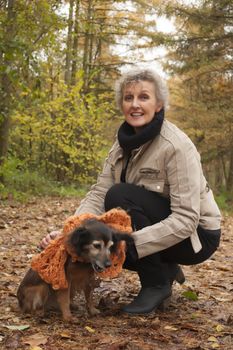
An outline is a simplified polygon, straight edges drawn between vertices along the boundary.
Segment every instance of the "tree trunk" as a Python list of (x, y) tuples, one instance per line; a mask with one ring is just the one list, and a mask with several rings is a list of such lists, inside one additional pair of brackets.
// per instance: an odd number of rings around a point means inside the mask
[(73, 43), (72, 56), (72, 60), (71, 79), (71, 84), (74, 85), (75, 85), (76, 81), (77, 65), (78, 42), (79, 26), (79, 11), (80, 1), (78, 0), (76, 0), (75, 20), (74, 26)]
[(227, 181), (227, 185), (226, 186), (227, 190), (229, 193), (233, 193), (233, 148), (232, 146), (230, 153), (230, 158), (229, 169)]
[(92, 0), (88, 0), (88, 5), (86, 17), (85, 33), (84, 44), (83, 63), (84, 81), (84, 89), (83, 87), (84, 93), (87, 92), (89, 83), (89, 68), (90, 50), (90, 46), (91, 48), (90, 41), (90, 29), (92, 17)]
[(221, 154), (220, 158), (221, 160), (223, 172), (223, 176), (224, 176), (222, 185), (225, 186), (226, 186), (227, 180), (227, 172), (226, 165), (226, 161), (223, 154)]
[(0, 77), (1, 86), (0, 91), (0, 165), (2, 164), (7, 155), (8, 148), (8, 144), (10, 125), (10, 114), (12, 107), (12, 83), (9, 75), (11, 71), (12, 63), (13, 59), (13, 55), (7, 51), (14, 37), (15, 21), (15, 12), (14, 10), (15, 0), (9, 0), (7, 8), (7, 16), (4, 34), (3, 35), (2, 45), (3, 49), (2, 60), (2, 65), (3, 71)]
[(65, 78), (65, 82), (68, 86), (70, 84), (71, 76), (71, 65), (72, 47), (72, 39), (73, 21), (73, 16), (74, 0), (70, 0), (69, 7), (68, 29), (67, 40), (66, 54), (65, 65), (65, 75), (64, 80)]

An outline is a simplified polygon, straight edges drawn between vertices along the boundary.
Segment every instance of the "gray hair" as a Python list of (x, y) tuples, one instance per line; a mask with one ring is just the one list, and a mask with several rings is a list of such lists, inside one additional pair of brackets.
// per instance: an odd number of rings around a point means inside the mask
[(169, 96), (168, 89), (166, 83), (154, 70), (146, 68), (134, 68), (129, 71), (123, 74), (120, 79), (116, 82), (115, 89), (115, 94), (117, 107), (122, 111), (123, 93), (124, 89), (128, 84), (141, 81), (148, 81), (153, 83), (155, 87), (155, 93), (157, 101), (161, 103), (164, 107), (164, 108), (168, 107), (168, 94)]

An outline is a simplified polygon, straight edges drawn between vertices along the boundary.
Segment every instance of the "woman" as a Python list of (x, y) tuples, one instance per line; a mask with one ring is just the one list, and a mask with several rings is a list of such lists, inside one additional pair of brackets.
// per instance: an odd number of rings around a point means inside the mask
[[(149, 69), (134, 69), (123, 75), (116, 85), (116, 96), (118, 105), (123, 113), (125, 120), (119, 129), (117, 139), (109, 153), (97, 182), (83, 200), (75, 213), (78, 215), (87, 211), (98, 215), (115, 207), (120, 207), (126, 210), (130, 214), (134, 231), (135, 246), (128, 247), (125, 268), (137, 271), (141, 284), (141, 290), (134, 300), (128, 305), (123, 308), (124, 312), (132, 314), (146, 314), (159, 308), (172, 292), (172, 284), (175, 279), (181, 283), (185, 280), (182, 271), (177, 264), (191, 265), (200, 263), (209, 258), (218, 247), (220, 238), (220, 223), (221, 215), (207, 182), (203, 174), (199, 154), (191, 140), (181, 130), (164, 118), (168, 96), (166, 85), (156, 73)], [(44, 246), (50, 238), (44, 240)]]

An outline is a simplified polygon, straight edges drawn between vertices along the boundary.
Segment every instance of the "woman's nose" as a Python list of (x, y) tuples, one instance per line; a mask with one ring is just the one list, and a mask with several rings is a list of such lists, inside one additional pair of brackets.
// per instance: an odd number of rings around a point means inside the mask
[(139, 102), (137, 98), (134, 98), (132, 102), (132, 106), (135, 108), (139, 107)]

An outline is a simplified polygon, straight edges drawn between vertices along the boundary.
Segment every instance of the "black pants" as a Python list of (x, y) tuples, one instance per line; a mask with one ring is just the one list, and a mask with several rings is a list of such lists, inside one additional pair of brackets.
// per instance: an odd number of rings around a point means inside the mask
[[(130, 257), (130, 253), (127, 255), (124, 267), (133, 270), (138, 271), (142, 284), (147, 285), (166, 282), (165, 281), (169, 273), (167, 269), (175, 264), (190, 265), (201, 263), (210, 257), (216, 250), (219, 245), (221, 230), (207, 230), (198, 226), (197, 231), (203, 248), (197, 253), (194, 252), (190, 239), (188, 238), (169, 248), (159, 252), (134, 261)], [(149, 191), (144, 188), (132, 184), (120, 183), (112, 187), (107, 193), (105, 199), (105, 210), (109, 210), (113, 208), (120, 207), (126, 210), (131, 217), (133, 227), (134, 231), (139, 230), (144, 227), (152, 225), (161, 221), (168, 217), (171, 213), (169, 200), (161, 196), (155, 192)]]

